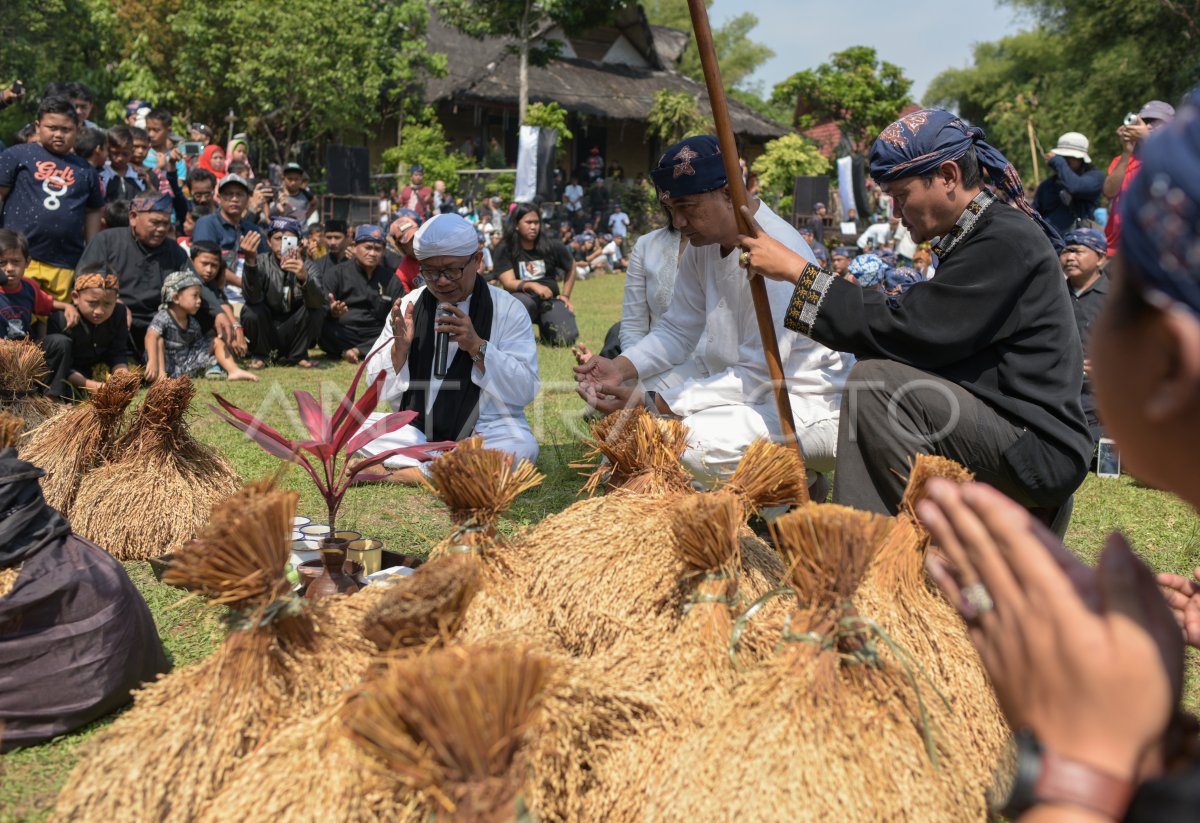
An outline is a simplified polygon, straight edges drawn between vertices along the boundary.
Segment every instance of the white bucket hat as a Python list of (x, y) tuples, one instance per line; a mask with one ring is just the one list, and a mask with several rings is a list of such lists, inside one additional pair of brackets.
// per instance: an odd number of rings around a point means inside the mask
[(1053, 151), (1055, 155), (1080, 159), (1087, 163), (1091, 164), (1091, 159), (1088, 153), (1089, 141), (1087, 137), (1077, 132), (1067, 132), (1060, 137)]

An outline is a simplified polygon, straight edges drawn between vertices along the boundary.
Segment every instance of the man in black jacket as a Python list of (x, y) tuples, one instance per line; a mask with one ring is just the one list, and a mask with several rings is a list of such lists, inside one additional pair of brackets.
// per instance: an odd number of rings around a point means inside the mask
[[(316, 335), (323, 316), (324, 296), (319, 282), (312, 276), (301, 256), (299, 242), (303, 229), (297, 221), (286, 217), (274, 217), (267, 232), (270, 252), (246, 257), (242, 289), (246, 302), (241, 317), (253, 360), (249, 364), (250, 369), (261, 368), (270, 360), (282, 365), (297, 365), (303, 368), (313, 368), (316, 364), (307, 358), (310, 341)], [(293, 238), (288, 251), (282, 251), (285, 238)]]
[[(1082, 355), (1069, 297), (1052, 242), (1061, 245), (1060, 236), (1028, 207), (1013, 167), (973, 129), (948, 112), (923, 109), (885, 128), (871, 151), (871, 175), (890, 196), (915, 242), (933, 241), (938, 260), (937, 277), (896, 296), (864, 290), (804, 261), (767, 237), (742, 237), (743, 261), (752, 272), (797, 284), (784, 325), (833, 348), (860, 358), (847, 383), (840, 422), (834, 501), (868, 511), (896, 512), (913, 454), (938, 454), (962, 462), (979, 477), (1049, 521), (1068, 500), (1086, 473), (1092, 444), (1080, 404)], [(981, 168), (1014, 205), (1008, 206), (983, 187)]]
[[(138, 194), (131, 203), (129, 227), (118, 227), (100, 231), (88, 244), (76, 267), (76, 274), (107, 271), (116, 274), (120, 284), (120, 300), (129, 312), (131, 341), (139, 357), (143, 354), (145, 333), (162, 300), (162, 287), (165, 277), (173, 272), (188, 268), (189, 256), (169, 235), (172, 197), (155, 191)], [(228, 341), (234, 338), (234, 328), (225, 316), (213, 316), (218, 335)]]
[(405, 293), (402, 283), (392, 270), (383, 264), (385, 237), (383, 230), (375, 225), (361, 225), (356, 229), (350, 259), (331, 270), (324, 279), (323, 285), (329, 300), (329, 308), (322, 325), (319, 341), (321, 348), (332, 357), (340, 357), (350, 363), (358, 363), (366, 355), (382, 330), (394, 300)]

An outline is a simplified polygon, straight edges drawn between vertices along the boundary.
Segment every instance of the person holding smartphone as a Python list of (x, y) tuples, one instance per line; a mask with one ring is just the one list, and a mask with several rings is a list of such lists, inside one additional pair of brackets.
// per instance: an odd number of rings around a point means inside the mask
[(1137, 175), (1141, 164), (1140, 145), (1151, 132), (1172, 120), (1175, 115), (1175, 109), (1165, 101), (1153, 100), (1148, 102), (1136, 113), (1127, 114), (1122, 124), (1116, 130), (1122, 146), (1122, 153), (1111, 161), (1103, 187), (1102, 194), (1110, 199), (1109, 218), (1105, 226), (1105, 232), (1109, 257), (1115, 255), (1119, 240), (1121, 219), (1120, 200), (1124, 192)]
[(299, 222), (286, 217), (274, 217), (268, 230), (269, 251), (246, 257), (243, 280), (243, 291), (246, 301), (241, 317), (252, 359), (248, 364), (249, 369), (261, 369), (271, 362), (281, 365), (296, 365), (306, 369), (317, 364), (307, 358), (309, 343), (317, 336), (324, 313), (324, 295), (318, 279), (311, 276), (305, 263), (300, 241), (304, 230)]

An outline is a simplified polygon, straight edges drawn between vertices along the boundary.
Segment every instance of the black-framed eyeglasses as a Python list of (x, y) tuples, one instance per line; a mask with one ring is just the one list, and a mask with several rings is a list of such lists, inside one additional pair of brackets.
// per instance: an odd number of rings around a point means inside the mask
[(466, 268), (470, 266), (470, 260), (468, 263), (457, 267), (446, 267), (438, 269), (433, 269), (419, 268), (419, 275), (427, 282), (431, 282), (435, 280), (440, 279), (450, 282), (458, 282), (462, 278)]

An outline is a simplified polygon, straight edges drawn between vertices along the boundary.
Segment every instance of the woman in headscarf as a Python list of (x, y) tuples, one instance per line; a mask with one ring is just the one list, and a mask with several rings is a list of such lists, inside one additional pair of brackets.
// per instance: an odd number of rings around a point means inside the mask
[(196, 167), (210, 172), (220, 181), (226, 174), (226, 153), (219, 145), (207, 145), (196, 163)]
[(248, 139), (245, 134), (236, 134), (229, 143), (226, 152), (226, 166), (236, 162), (246, 164), (246, 172), (243, 176), (249, 179), (254, 179), (255, 175), (250, 160)]

